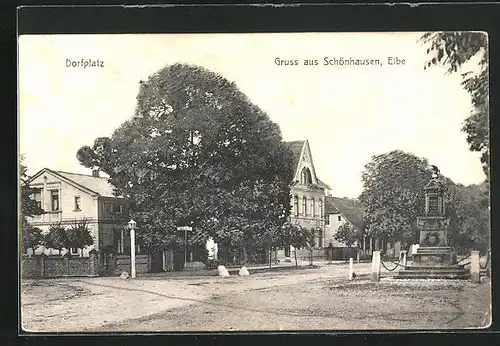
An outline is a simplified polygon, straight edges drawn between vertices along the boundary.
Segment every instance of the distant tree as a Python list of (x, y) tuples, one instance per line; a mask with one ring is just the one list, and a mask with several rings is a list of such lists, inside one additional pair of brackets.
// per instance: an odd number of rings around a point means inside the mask
[(83, 249), (87, 246), (93, 245), (94, 242), (88, 225), (88, 221), (86, 219), (76, 220), (76, 218), (71, 225), (69, 229), (67, 229), (67, 239), (68, 243), (67, 244), (69, 248), (76, 248), (81, 249), (83, 255)]
[(176, 243), (176, 227), (188, 225), (204, 233), (204, 239), (211, 237), (219, 244), (228, 243), (240, 247), (247, 246), (254, 237), (251, 233), (261, 230), (274, 230), (285, 222), (290, 211), (290, 182), (293, 178), (292, 155), (282, 140), (279, 128), (232, 83), (215, 73), (200, 67), (176, 64), (162, 69), (141, 83), (138, 95), (135, 116), (120, 126), (110, 138), (97, 138), (92, 146), (84, 146), (78, 150), (77, 157), (85, 167), (97, 167), (110, 176), (109, 182), (116, 187), (117, 192), (132, 201), (132, 214), (140, 213), (145, 221), (138, 236), (142, 238), (148, 248), (165, 247)]
[(49, 232), (45, 235), (44, 240), (44, 245), (49, 248), (57, 249), (60, 255), (63, 248), (70, 249), (70, 244), (65, 226), (64, 228), (60, 222), (53, 224), (49, 227)]
[[(299, 250), (303, 248), (307, 248), (311, 247), (314, 242), (314, 234), (305, 228), (300, 225), (292, 223), (288, 221), (282, 227), (283, 232), (282, 241), (283, 245), (288, 246), (293, 246), (295, 250)], [(298, 266), (297, 254), (294, 250), (294, 254), (296, 266)]]
[(364, 220), (367, 234), (374, 238), (390, 241), (415, 242), (417, 237), (416, 219), (423, 214), (425, 205), (424, 188), (431, 178), (431, 172), (427, 160), (402, 151), (397, 150), (384, 154), (373, 156), (370, 162), (366, 164), (362, 174), (363, 190), (360, 196), (360, 201), (364, 207)]
[(455, 185), (451, 194), (451, 201), (448, 214), (450, 217), (450, 239), (454, 245), (463, 250), (477, 249), (484, 253), (490, 248), (490, 218), (489, 199), (488, 192), (484, 190), (488, 184), (484, 183), (479, 185), (474, 185), (464, 186), (460, 184)]
[(351, 224), (351, 223), (347, 222), (339, 226), (339, 227), (337, 231), (334, 235), (334, 239), (345, 244), (349, 247), (353, 247), (351, 246), (358, 241), (362, 236), (358, 230)]
[(19, 168), (21, 209), (20, 217), (21, 245), (25, 252), (30, 248), (34, 250), (37, 246), (41, 245), (42, 239), (40, 230), (31, 226), (28, 221), (27, 218), (43, 214), (44, 211), (33, 198), (33, 194), (35, 193), (35, 189), (31, 188), (29, 184), (29, 177), (27, 173), (27, 167), (23, 163), (24, 157), (21, 155)]
[(38, 228), (27, 225), (22, 229), (21, 238), (21, 245), (23, 249), (23, 253), (26, 253), (30, 247), (34, 252), (38, 246), (42, 245), (43, 241), (43, 236), (42, 231)]
[[(486, 33), (478, 32), (428, 32), (421, 37), (421, 42), (427, 49), (427, 54), (431, 57), (424, 67), (425, 69), (434, 65), (441, 65), (447, 67), (447, 73), (456, 73), (461, 72), (463, 77), (462, 86), (470, 94), (473, 108), (470, 115), (464, 122), (461, 130), (467, 134), (467, 140), (470, 150), (481, 153), (481, 161), (485, 174), (489, 179), (489, 111), (488, 96), (489, 92), (488, 37)], [(470, 60), (475, 57), (479, 59), (479, 70), (474, 72), (470, 70), (461, 71)]]

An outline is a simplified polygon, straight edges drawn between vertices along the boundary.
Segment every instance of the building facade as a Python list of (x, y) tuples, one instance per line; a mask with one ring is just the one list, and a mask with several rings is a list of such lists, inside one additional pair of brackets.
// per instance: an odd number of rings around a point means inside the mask
[(87, 256), (91, 249), (101, 250), (110, 249), (118, 253), (126, 253), (130, 251), (129, 233), (126, 228), (129, 217), (128, 203), (125, 199), (114, 195), (112, 184), (108, 184), (108, 179), (100, 176), (98, 171), (93, 171), (91, 175), (78, 174), (51, 170), (46, 167), (30, 178), (29, 185), (36, 191), (32, 197), (37, 201), (40, 207), (44, 210), (44, 214), (28, 218), (28, 222), (34, 227), (41, 229), (43, 233), (47, 233), (52, 225), (59, 224), (67, 229), (76, 221), (86, 221), (94, 242), (94, 244), (83, 249), (63, 249), (61, 253), (55, 249), (49, 249), (41, 246), (34, 250), (34, 254), (63, 255), (70, 250), (72, 255)]
[[(291, 205), (292, 209), (290, 215), (291, 222), (299, 225), (311, 231), (314, 235), (314, 249), (319, 250), (325, 248), (325, 196), (331, 193), (331, 188), (320, 180), (317, 175), (315, 169), (310, 146), (307, 139), (302, 141), (285, 142), (292, 153), (294, 169), (294, 177), (291, 183)], [(277, 259), (295, 256), (295, 250), (298, 258), (304, 258), (310, 256), (310, 251), (306, 249), (297, 250), (291, 246), (277, 252)]]

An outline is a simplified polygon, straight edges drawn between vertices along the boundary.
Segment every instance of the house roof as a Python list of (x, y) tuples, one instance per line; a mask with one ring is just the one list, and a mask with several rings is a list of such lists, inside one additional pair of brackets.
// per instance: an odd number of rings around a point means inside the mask
[(80, 174), (76, 173), (72, 173), (60, 171), (55, 171), (65, 177), (72, 180), (77, 183), (93, 191), (102, 196), (107, 197), (115, 197), (114, 192), (113, 194), (114, 189), (112, 185), (108, 182), (108, 178), (104, 177), (95, 177), (91, 175)]
[(300, 140), (298, 141), (291, 141), (285, 142), (285, 143), (291, 151), (292, 153), (292, 157), (294, 168), (294, 170), (296, 170), (298, 166), (305, 141), (304, 140)]
[[(300, 160), (303, 148), (305, 144), (305, 140), (300, 140), (296, 141), (291, 141), (285, 142), (285, 143), (291, 151), (292, 153), (292, 157), (294, 169), (297, 170), (298, 165)], [(325, 183), (318, 178), (316, 177), (318, 184), (321, 188), (327, 189), (331, 189), (329, 185)]]
[(92, 195), (99, 195), (105, 197), (116, 197), (113, 192), (113, 186), (108, 182), (108, 178), (104, 177), (96, 177), (89, 175), (59, 171), (55, 171), (47, 168), (44, 168), (30, 178), (30, 182), (45, 172), (49, 173), (60, 179), (65, 182), (83, 191)]
[(331, 189), (331, 187), (322, 181), (318, 178), (317, 179), (319, 186), (325, 189)]
[(363, 215), (363, 207), (361, 203), (355, 199), (348, 198), (326, 197), (327, 201), (330, 198), (333, 205), (344, 218), (352, 224), (356, 229), (361, 230), (364, 228)]
[(339, 212), (337, 208), (335, 206), (333, 202), (333, 197), (329, 196), (325, 196), (325, 214), (338, 214)]

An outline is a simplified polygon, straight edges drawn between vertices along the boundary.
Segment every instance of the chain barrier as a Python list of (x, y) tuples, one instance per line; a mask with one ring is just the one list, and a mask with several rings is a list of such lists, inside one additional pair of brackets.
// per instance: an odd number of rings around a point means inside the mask
[[(468, 260), (470, 260), (470, 257), (466, 257), (462, 259), (457, 262), (457, 264), (459, 264), (463, 261)], [(463, 265), (466, 265), (470, 263), (470, 262), (467, 263)]]
[(399, 267), (403, 267), (404, 269), (404, 265), (401, 265), (400, 263), (403, 257), (401, 256), (400, 255), (399, 261), (396, 263), (392, 261), (391, 261), (394, 265), (395, 263), (395, 267), (391, 269), (387, 268), (382, 259), (381, 257), (381, 261), (380, 261), (383, 267), (388, 271), (393, 271), (397, 268)]

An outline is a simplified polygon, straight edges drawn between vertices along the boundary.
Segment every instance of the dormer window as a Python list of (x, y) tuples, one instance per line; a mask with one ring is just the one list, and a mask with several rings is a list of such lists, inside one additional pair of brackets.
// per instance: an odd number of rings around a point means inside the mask
[(310, 171), (309, 168), (305, 167), (304, 167), (301, 172), (301, 183), (305, 185), (311, 185), (312, 183), (312, 176)]

